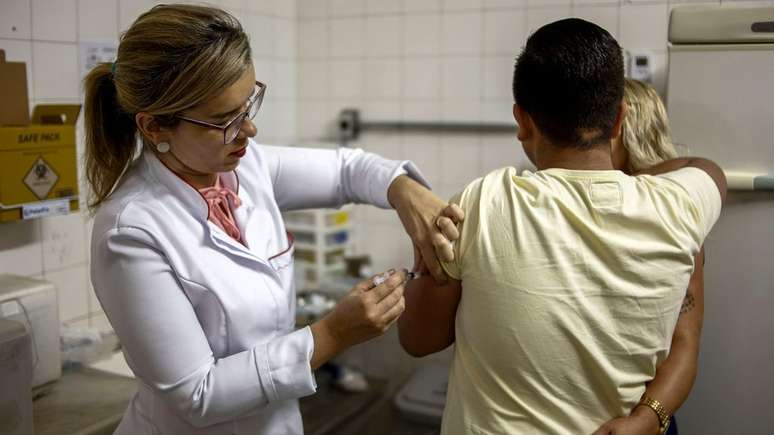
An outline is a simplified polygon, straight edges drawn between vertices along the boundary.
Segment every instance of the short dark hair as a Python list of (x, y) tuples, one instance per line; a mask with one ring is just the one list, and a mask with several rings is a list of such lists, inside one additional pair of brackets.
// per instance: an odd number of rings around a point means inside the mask
[(607, 31), (592, 23), (576, 18), (570, 18), (547, 24), (531, 35), (516, 62), (513, 83), (513, 92), (516, 103), (531, 116), (540, 131), (556, 146), (588, 148), (610, 140), (624, 89), (624, 74), (622, 50), (618, 43)]

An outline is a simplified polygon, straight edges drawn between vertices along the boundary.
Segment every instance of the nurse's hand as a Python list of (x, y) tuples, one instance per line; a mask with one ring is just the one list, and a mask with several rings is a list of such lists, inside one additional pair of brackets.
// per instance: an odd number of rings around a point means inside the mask
[(464, 219), (464, 213), (460, 207), (455, 204), (449, 204), (409, 177), (404, 175), (395, 179), (388, 190), (388, 197), (390, 202), (396, 210), (403, 225), (413, 242), (415, 254), (414, 270), (428, 271), (439, 285), (446, 283), (447, 278), (439, 262), (450, 262), (454, 260), (454, 254), (451, 243), (460, 237), (456, 225)]
[(403, 293), (407, 275), (406, 271), (401, 270), (394, 273), (382, 283), (375, 286), (373, 278), (359, 283), (344, 297), (340, 301), (329, 314), (311, 326), (312, 333), (314, 338), (314, 352), (311, 363), (312, 368), (316, 368), (340, 352), (354, 345), (383, 334), (393, 325), (404, 311), (405, 304)]

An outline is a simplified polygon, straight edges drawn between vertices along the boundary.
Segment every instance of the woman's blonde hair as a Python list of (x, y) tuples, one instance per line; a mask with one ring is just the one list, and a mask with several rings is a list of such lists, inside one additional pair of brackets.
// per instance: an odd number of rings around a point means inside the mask
[(215, 96), (238, 80), (252, 64), (248, 38), (237, 19), (220, 9), (190, 5), (160, 5), (139, 16), (129, 29), (121, 36), (115, 63), (102, 63), (93, 68), (84, 79), (85, 97), (85, 162), (86, 176), (92, 191), (89, 206), (92, 210), (107, 199), (124, 172), (137, 156), (139, 135), (135, 120), (135, 114), (148, 111), (162, 126), (171, 127), (177, 124), (176, 115)]
[(626, 78), (624, 92), (624, 100), (629, 108), (622, 124), (622, 143), (629, 155), (629, 166), (634, 170), (640, 170), (654, 165), (666, 160), (677, 157), (677, 152), (671, 138), (669, 123), (666, 110), (660, 97), (653, 87), (645, 83), (632, 79)]

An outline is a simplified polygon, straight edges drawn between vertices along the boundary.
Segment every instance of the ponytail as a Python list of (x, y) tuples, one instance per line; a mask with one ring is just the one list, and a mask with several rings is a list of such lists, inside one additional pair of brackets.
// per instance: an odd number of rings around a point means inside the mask
[(84, 80), (85, 96), (85, 164), (86, 176), (92, 191), (88, 205), (92, 211), (105, 200), (113, 189), (123, 173), (133, 160), (137, 150), (137, 129), (134, 119), (128, 114), (122, 111), (118, 102), (116, 87), (113, 78), (112, 66), (108, 63), (102, 63), (91, 70)]

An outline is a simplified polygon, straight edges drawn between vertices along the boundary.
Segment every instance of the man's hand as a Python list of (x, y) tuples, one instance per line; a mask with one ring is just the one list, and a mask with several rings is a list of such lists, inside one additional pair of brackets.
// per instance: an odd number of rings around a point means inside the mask
[(627, 417), (620, 417), (607, 422), (591, 435), (656, 435), (659, 433), (660, 423), (657, 417), (653, 411), (643, 406), (639, 406)]
[(448, 262), (455, 260), (451, 243), (460, 237), (456, 225), (464, 219), (464, 213), (459, 206), (445, 202), (423, 186), (406, 176), (400, 176), (394, 180), (389, 189), (388, 196), (390, 203), (396, 210), (407, 233), (411, 238), (414, 245), (415, 257), (414, 269), (428, 271), (440, 285), (445, 283), (447, 279), (439, 261)]

